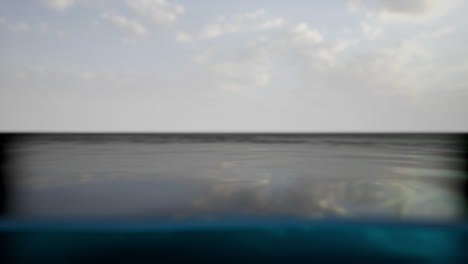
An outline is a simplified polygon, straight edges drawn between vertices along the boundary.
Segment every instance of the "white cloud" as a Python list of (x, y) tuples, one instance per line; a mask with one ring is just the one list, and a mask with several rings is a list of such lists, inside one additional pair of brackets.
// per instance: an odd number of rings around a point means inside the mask
[(293, 43), (302, 44), (316, 44), (321, 43), (325, 40), (324, 39), (322, 35), (318, 30), (314, 29), (310, 29), (307, 23), (300, 23), (292, 28), (290, 31), (291, 39)]
[[(351, 83), (356, 87), (364, 87), (371, 92), (416, 97), (425, 93), (439, 90), (455, 88), (451, 80), (466, 80), (457, 82), (467, 84), (466, 78), (460, 72), (467, 67), (453, 62), (451, 68), (436, 61), (438, 53), (436, 49), (432, 48), (432, 42), (455, 32), (454, 28), (448, 27), (420, 33), (406, 39), (397, 41), (392, 44), (370, 50), (358, 50), (344, 53), (344, 51), (356, 45), (361, 40), (354, 38), (329, 41), (317, 30), (306, 24), (298, 24), (277, 38), (270, 40), (272, 49), (268, 53), (278, 55), (271, 59), (273, 64), (279, 57), (288, 60), (279, 62), (279, 64), (287, 64), (289, 70), (303, 78), (305, 83), (315, 87), (338, 87)], [(462, 89), (459, 84), (457, 89)]]
[(35, 31), (33, 32), (44, 33), (48, 33), (49, 31), (49, 27), (48, 23), (40, 22), (34, 25), (23, 22), (13, 22), (3, 17), (0, 17), (0, 29), (2, 29), (6, 30), (10, 32), (19, 33), (25, 33)]
[(172, 25), (176, 23), (179, 16), (183, 14), (185, 10), (183, 6), (179, 4), (174, 3), (168, 0), (126, 0), (127, 5), (140, 15), (145, 18), (150, 20), (158, 26), (162, 26), (166, 27)]
[[(209, 48), (194, 55), (194, 61), (208, 70), (213, 79), (223, 91), (237, 92), (268, 86), (271, 82), (271, 70), (272, 66), (271, 62), (274, 55), (270, 52), (278, 47), (271, 47), (278, 45), (277, 41), (266, 36), (261, 36), (251, 45), (241, 47), (234, 50), (226, 50), (214, 48)], [(282, 27), (284, 23), (283, 18), (275, 18), (270, 15), (265, 10), (261, 9), (256, 11), (248, 13), (234, 15), (227, 17), (220, 17), (213, 23), (206, 25), (198, 32), (191, 36), (186, 33), (179, 33), (177, 37), (179, 41), (184, 41), (192, 39), (195, 36), (200, 39), (215, 38), (229, 33), (265, 31)], [(310, 39), (318, 36), (311, 36), (312, 32), (309, 32)]]
[(218, 84), (221, 89), (232, 92), (236, 92), (266, 86), (270, 84), (271, 72), (271, 58), (270, 49), (261, 46), (254, 46), (244, 47), (233, 51), (229, 51), (213, 49), (208, 49), (195, 55), (194, 61), (207, 69)]
[(221, 16), (214, 22), (203, 27), (199, 33), (199, 37), (203, 39), (215, 38), (225, 34), (231, 33), (244, 32), (251, 32), (268, 30), (277, 28), (281, 27), (284, 23), (284, 19), (277, 17), (272, 17), (265, 9), (261, 9), (254, 12), (234, 15), (227, 17)]
[[(360, 42), (357, 38), (339, 39), (332, 41), (326, 39), (319, 30), (306, 23), (298, 23), (276, 35), (259, 38), (258, 45), (243, 47), (232, 50), (211, 47), (194, 55), (194, 61), (208, 71), (212, 79), (221, 89), (232, 92), (236, 92), (268, 86), (272, 81), (272, 65), (279, 59), (287, 59), (286, 63), (291, 62), (291, 70), (303, 75), (306, 83), (314, 84), (318, 83), (325, 87), (335, 87), (330, 83), (341, 79), (351, 81), (354, 85), (379, 91), (411, 96), (426, 91), (437, 89), (443, 86), (444, 78), (462, 78), (457, 67), (450, 71), (443, 71), (443, 67), (433, 64), (434, 51), (428, 48), (424, 41), (442, 37), (454, 32), (453, 28), (448, 27), (415, 35), (411, 38), (386, 47), (359, 53), (351, 52), (341, 53)], [(185, 43), (198, 38), (214, 38), (230, 33), (240, 32), (263, 31), (282, 27), (284, 23), (283, 19), (271, 17), (265, 10), (258, 10), (254, 12), (218, 18), (214, 23), (207, 25), (195, 33), (175, 30), (172, 34), (176, 42)], [(161, 1), (142, 0), (134, 2), (134, 8), (139, 12), (159, 25), (168, 25), (177, 21), (177, 16), (181, 11), (160, 21), (157, 18), (162, 6), (168, 7), (169, 2)], [(384, 31), (380, 21), (372, 15), (360, 24), (363, 34), (370, 39), (374, 39), (382, 35)], [(135, 35), (145, 35), (144, 31), (124, 17), (106, 15), (106, 19)], [(433, 76), (432, 80), (426, 76)]]
[(191, 37), (188, 33), (184, 32), (177, 32), (175, 35), (175, 40), (180, 43), (183, 43), (190, 42), (192, 38)]
[(453, 32), (453, 28), (444, 28), (428, 32), (423, 32), (407, 39), (401, 40), (385, 47), (358, 53), (353, 53), (339, 61), (335, 66), (328, 69), (330, 74), (334, 76), (339, 76), (340, 79), (347, 80), (355, 86), (365, 87), (371, 91), (386, 94), (392, 94), (410, 97), (416, 99), (425, 94), (440, 91), (447, 91), (461, 89), (467, 89), (466, 83), (466, 75), (462, 74), (464, 70), (468, 69), (467, 64), (452, 62), (449, 64), (445, 64), (437, 60), (441, 51), (430, 47), (433, 45), (428, 45), (428, 41), (443, 37)]
[(6, 18), (2, 17), (0, 17), (0, 27), (6, 30), (11, 32), (22, 33), (28, 32), (30, 31), (30, 27), (27, 23), (21, 22), (17, 23), (8, 21)]
[(51, 8), (57, 11), (63, 11), (74, 5), (77, 2), (74, 0), (42, 0), (43, 3), (50, 8)]
[(205, 26), (200, 35), (201, 38), (214, 38), (219, 36), (223, 34), (224, 33), (220, 25), (216, 24), (213, 24)]
[[(223, 90), (232, 91), (241, 91), (253, 88), (265, 87), (272, 83), (273, 72), (274, 64), (283, 65), (287, 64), (293, 66), (289, 70), (321, 71), (328, 70), (336, 64), (339, 56), (342, 52), (358, 43), (360, 39), (339, 39), (335, 41), (326, 42), (324, 36), (316, 29), (311, 27), (305, 23), (299, 23), (286, 30), (272, 36), (260, 36), (255, 42), (235, 50), (226, 50), (209, 48), (202, 52), (200, 52), (194, 56), (194, 61), (208, 69), (215, 80)], [(277, 61), (285, 59), (287, 61)]]
[(147, 29), (141, 24), (140, 23), (136, 21), (120, 15), (111, 14), (107, 13), (103, 13), (101, 16), (102, 19), (110, 22), (115, 26), (126, 32), (131, 34), (133, 36), (139, 37), (146, 36), (148, 33)]
[(312, 28), (306, 23), (299, 23), (288, 30), (285, 35), (280, 37), (280, 52), (286, 57), (294, 62), (298, 62), (301, 68), (305, 64), (314, 68), (319, 69), (323, 67), (328, 67), (335, 64), (336, 56), (348, 48), (356, 44), (359, 40), (355, 39), (339, 39), (334, 42), (326, 41), (325, 37), (320, 32), (318, 29)]
[(361, 29), (365, 36), (370, 39), (375, 39), (381, 36), (384, 32), (384, 28), (380, 26), (376, 25), (372, 25), (366, 22), (362, 22), (361, 25)]
[(353, 46), (359, 43), (360, 40), (358, 39), (338, 39), (330, 48), (330, 49), (333, 54), (337, 54), (340, 53), (348, 48)]
[(441, 38), (454, 33), (456, 32), (455, 28), (451, 27), (446, 27), (434, 31), (428, 32), (424, 32), (416, 35), (415, 38), (421, 41), (425, 41), (437, 39)]
[(382, 20), (393, 20), (416, 21), (423, 21), (447, 14), (447, 12), (462, 2), (459, 0), (379, 0), (375, 1), (367, 0), (348, 0), (348, 9), (353, 12), (365, 11), (376, 16), (378, 18)]
[(364, 0), (348, 0), (347, 3), (348, 10), (352, 13), (357, 13), (362, 9), (363, 1)]
[(403, 40), (389, 47), (362, 54), (355, 55), (344, 63), (344, 69), (352, 75), (356, 77), (356, 81), (370, 88), (377, 89), (385, 93), (393, 93), (405, 95), (413, 95), (420, 92), (424, 89), (430, 88), (427, 83), (429, 71), (431, 71), (431, 60), (433, 56), (432, 52), (424, 48), (420, 43), (410, 40)]
[(387, 19), (417, 17), (422, 19), (429, 18), (429, 17), (443, 14), (461, 1), (455, 0), (410, 0), (412, 1), (404, 0), (381, 0), (382, 4), (382, 9), (380, 15), (382, 18)]

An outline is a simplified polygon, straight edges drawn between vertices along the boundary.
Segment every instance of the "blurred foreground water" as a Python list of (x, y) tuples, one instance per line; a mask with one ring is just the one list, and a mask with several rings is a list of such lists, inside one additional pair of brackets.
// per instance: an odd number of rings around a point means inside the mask
[(166, 221), (179, 220), (199, 220), (272, 218), (312, 219), (331, 218), (360, 219), (369, 218), (400, 219), (459, 220), (463, 215), (464, 203), (461, 184), (464, 179), (458, 139), (455, 135), (268, 135), (251, 134), (133, 135), (62, 135), (25, 135), (17, 137), (10, 148), (12, 189), (10, 203), (10, 216), (16, 219), (149, 219)]

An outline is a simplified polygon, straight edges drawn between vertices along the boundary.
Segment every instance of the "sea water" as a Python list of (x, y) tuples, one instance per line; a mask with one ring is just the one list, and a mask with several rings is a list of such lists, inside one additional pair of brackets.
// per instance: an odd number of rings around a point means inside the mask
[(162, 134), (48, 134), (44, 135), (24, 135), (16, 137), (9, 149), (11, 163), (10, 178), (11, 185), (10, 216), (17, 219), (149, 219), (156, 221), (242, 219), (365, 219), (369, 218), (400, 219), (428, 219), (457, 220), (462, 218), (464, 205), (461, 184), (464, 178), (460, 165), (458, 138), (453, 135), (409, 134)]

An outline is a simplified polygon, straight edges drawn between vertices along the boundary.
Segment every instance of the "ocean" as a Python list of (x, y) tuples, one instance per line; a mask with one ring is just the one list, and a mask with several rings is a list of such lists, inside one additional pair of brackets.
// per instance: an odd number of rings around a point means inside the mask
[(9, 192), (8, 217), (15, 219), (92, 219), (142, 219), (154, 221), (256, 219), (325, 219), (458, 220), (463, 218), (465, 205), (462, 186), (465, 179), (463, 173), (460, 139), (457, 135), (443, 134), (19, 134), (8, 142), (9, 168), (8, 172)]

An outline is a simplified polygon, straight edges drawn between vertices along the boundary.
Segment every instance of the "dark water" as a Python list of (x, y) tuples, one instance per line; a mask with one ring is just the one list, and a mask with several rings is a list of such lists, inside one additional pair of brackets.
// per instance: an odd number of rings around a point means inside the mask
[(282, 218), (305, 219), (339, 218), (352, 219), (378, 218), (393, 219), (461, 219), (464, 203), (460, 187), (464, 176), (461, 170), (460, 143), (458, 137), (453, 135), (277, 135), (241, 134), (89, 135), (62, 135), (34, 135), (17, 137), (9, 152), (13, 161), (12, 180), (13, 185), (11, 215), (18, 218), (112, 219), (201, 220), (248, 218)]

